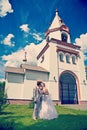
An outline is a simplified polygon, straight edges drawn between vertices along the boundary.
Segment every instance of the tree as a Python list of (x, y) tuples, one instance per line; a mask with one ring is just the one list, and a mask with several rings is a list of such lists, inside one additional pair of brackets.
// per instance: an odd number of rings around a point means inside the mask
[(3, 106), (6, 102), (6, 98), (5, 89), (5, 82), (0, 82), (0, 112), (2, 110)]

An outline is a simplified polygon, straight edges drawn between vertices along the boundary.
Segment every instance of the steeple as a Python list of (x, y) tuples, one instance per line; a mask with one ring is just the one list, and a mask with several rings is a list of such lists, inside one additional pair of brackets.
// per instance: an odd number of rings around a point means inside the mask
[[(45, 34), (47, 42), (52, 38), (56, 39), (57, 40), (63, 41), (69, 43), (70, 43), (70, 34), (69, 29), (62, 20), (59, 16), (58, 14), (58, 10), (56, 9), (54, 18), (50, 26), (46, 32)], [(65, 38), (67, 39), (64, 39)]]
[(58, 10), (56, 8), (55, 15), (55, 16), (49, 28), (50, 29), (52, 29), (60, 27), (60, 19), (58, 15)]

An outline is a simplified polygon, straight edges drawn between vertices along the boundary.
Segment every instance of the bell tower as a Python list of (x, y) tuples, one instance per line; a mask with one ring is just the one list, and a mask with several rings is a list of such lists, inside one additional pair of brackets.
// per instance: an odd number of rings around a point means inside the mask
[(52, 38), (65, 42), (70, 43), (71, 42), (70, 38), (70, 34), (69, 29), (61, 19), (58, 14), (58, 10), (56, 10), (54, 19), (53, 20), (50, 26), (46, 32), (46, 34), (45, 34), (47, 42)]

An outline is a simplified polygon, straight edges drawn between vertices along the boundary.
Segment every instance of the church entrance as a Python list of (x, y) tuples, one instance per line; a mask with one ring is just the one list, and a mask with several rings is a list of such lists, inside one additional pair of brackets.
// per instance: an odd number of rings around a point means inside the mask
[(60, 96), (61, 104), (78, 104), (78, 99), (77, 90), (77, 86), (75, 77), (71, 74), (66, 72), (67, 73), (64, 73), (61, 75), (59, 80), (60, 84)]

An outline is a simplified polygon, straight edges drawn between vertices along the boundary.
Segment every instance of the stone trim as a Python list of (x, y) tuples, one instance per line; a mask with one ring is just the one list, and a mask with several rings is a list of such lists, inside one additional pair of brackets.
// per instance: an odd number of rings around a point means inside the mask
[(38, 53), (37, 60), (39, 60), (39, 59), (45, 52), (49, 47), (49, 46), (48, 42), (39, 54)]
[(80, 50), (81, 46), (75, 45), (70, 43), (64, 42), (54, 38), (51, 38), (50, 42), (52, 42), (56, 44), (62, 45), (68, 47), (75, 49)]
[(10, 104), (15, 104), (22, 105), (26, 105), (30, 103), (31, 101), (32, 100), (24, 99), (7, 99), (7, 103)]
[(87, 104), (87, 100), (85, 101), (79, 101), (79, 104), (85, 104), (83, 105)]
[(69, 29), (66, 25), (62, 25), (62, 26), (56, 28), (50, 29), (47, 30), (45, 36), (46, 36), (50, 33), (57, 31), (64, 31), (68, 33), (69, 34), (70, 34)]
[(79, 55), (79, 52), (74, 50), (67, 49), (65, 48), (57, 47), (57, 53), (59, 51), (63, 51), (65, 53), (73, 54), (77, 56)]
[[(30, 104), (32, 100), (24, 99), (7, 99), (7, 103), (10, 104), (15, 104), (22, 105), (26, 105)], [(58, 105), (62, 103), (58, 100), (53, 100), (53, 104), (56, 105)]]

